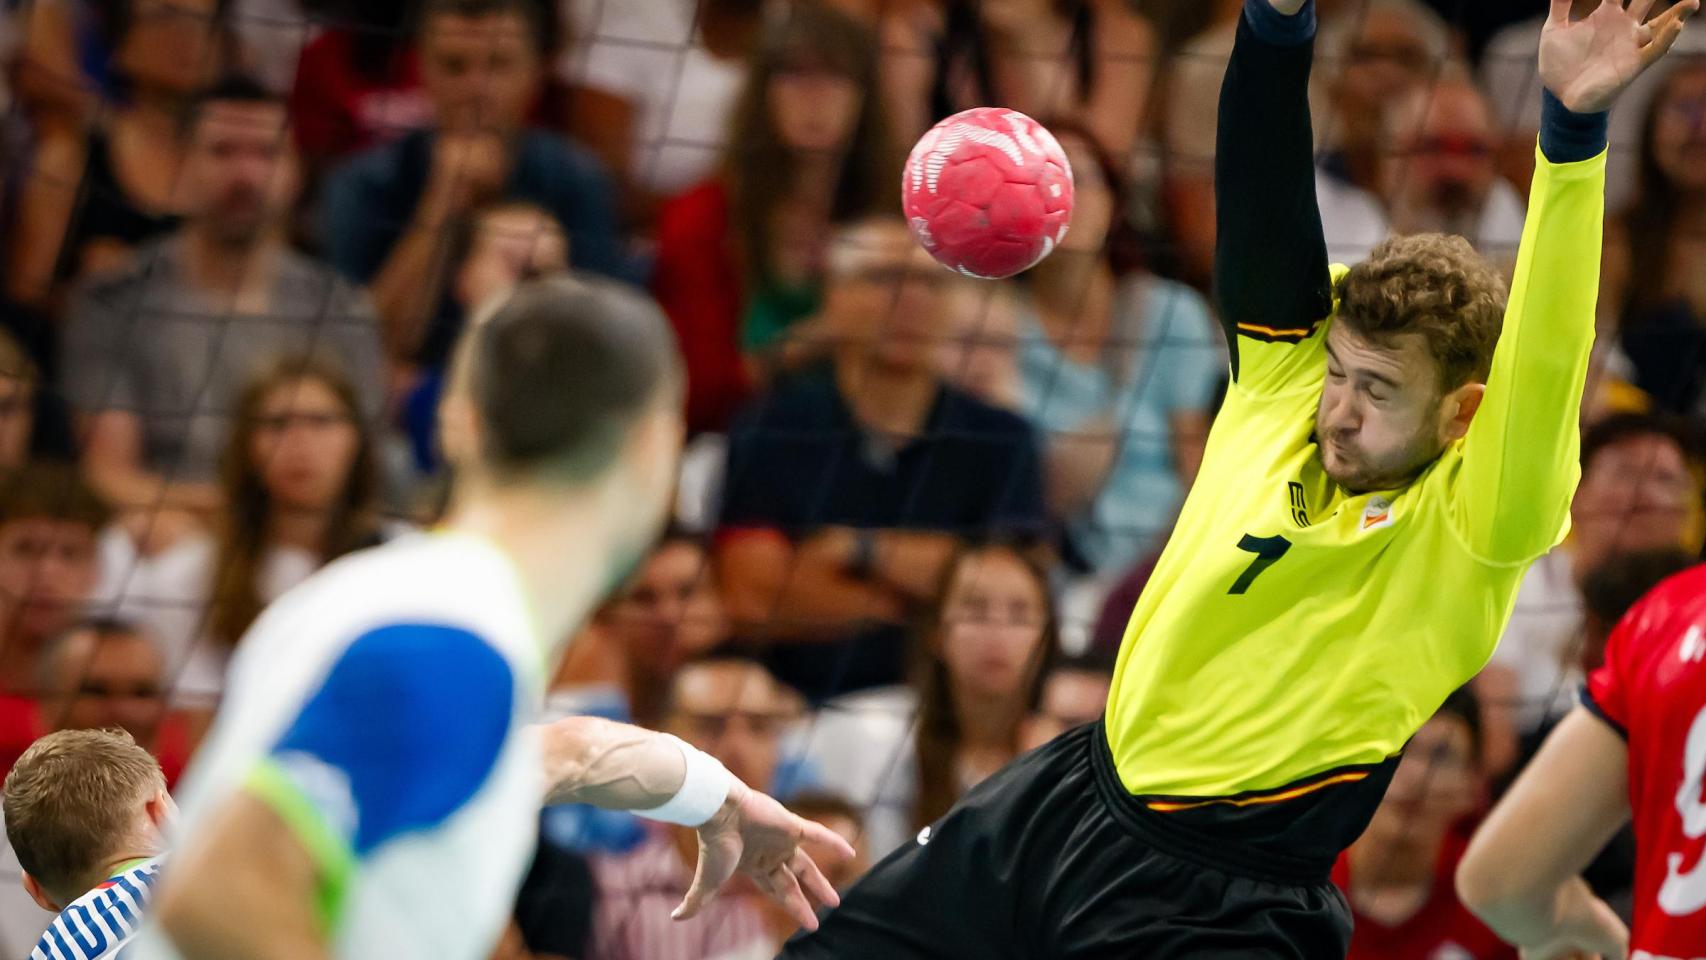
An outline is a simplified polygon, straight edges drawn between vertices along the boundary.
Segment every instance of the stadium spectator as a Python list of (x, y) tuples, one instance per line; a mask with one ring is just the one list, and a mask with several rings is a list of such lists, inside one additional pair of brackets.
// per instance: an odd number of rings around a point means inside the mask
[(46, 392), (39, 389), (40, 375), (38, 366), (11, 334), (0, 328), (0, 471), (14, 470), (24, 465), (31, 457), (36, 439), (36, 426), (39, 406), (47, 400)]
[(421, 11), (417, 39), (422, 80), (433, 103), (434, 126), (354, 157), (328, 175), (320, 208), (320, 231), (329, 259), (353, 281), (370, 284), (393, 358), (438, 364), (446, 357), (458, 327), (447, 294), (449, 245), (444, 238), (474, 210), (502, 199), (528, 200), (549, 210), (569, 235), (571, 259), (576, 268), (613, 276), (627, 275), (610, 182), (595, 158), (574, 143), (528, 124), (529, 111), (543, 87), (542, 13), (532, 0), (430, 0)]
[(1018, 301), (1019, 366), (1022, 384), (1020, 411), (1043, 432), (1045, 485), (1051, 514), (1065, 522), (1068, 559), (1082, 572), (1106, 576), (1128, 569), (1140, 557), (1159, 548), (1200, 463), (1215, 386), (1225, 370), (1225, 355), (1204, 298), (1186, 286), (1148, 274), (1133, 261), (1118, 168), (1089, 138), (1058, 125), (1055, 129), (1074, 171), (1076, 188), (1072, 228), (1055, 252), (1025, 275)]
[(815, 700), (903, 679), (906, 619), (934, 598), (961, 536), (1037, 530), (1043, 522), (1040, 470), (1029, 424), (944, 383), (939, 365), (949, 273), (928, 258), (899, 219), (874, 219), (843, 230), (832, 247), (825, 299), (826, 325), (838, 342), (829, 368), (787, 380), (755, 402), (731, 430), (716, 562), (730, 613), (745, 639), (773, 641), (765, 658), (777, 675)]
[(1607, 238), (1602, 303), (1621, 329), (1621, 345), (1635, 366), (1635, 381), (1664, 408), (1692, 415), (1701, 414), (1706, 391), (1706, 336), (1701, 319), (1706, 317), (1706, 238), (1699, 226), (1706, 204), (1706, 57), (1681, 62), (1656, 89), (1643, 122), (1636, 179), (1639, 187), (1631, 205), (1611, 220)]
[(287, 84), (298, 142), (311, 169), (319, 169), (352, 153), (392, 141), (411, 131), (429, 126), (434, 108), (421, 80), (418, 60), (409, 30), (410, 3), (405, 0), (364, 0), (339, 4), (338, 19), (302, 47), (299, 60), (291, 64), (294, 83)]
[[(1534, 166), (1534, 148), (1542, 114), (1537, 55), (1545, 15), (1541, 14), (1511, 25), (1498, 32), (1488, 44), (1481, 59), (1480, 80), (1494, 109), (1502, 139), (1500, 171), (1526, 195)], [(1706, 32), (1686, 29), (1676, 42), (1671, 55), (1637, 77), (1623, 95), (1610, 118), (1606, 203), (1608, 211), (1620, 211), (1637, 201), (1640, 193), (1640, 146), (1647, 138), (1643, 135), (1649, 104), (1670, 73), (1706, 54)], [(1597, 0), (1576, 0), (1576, 14), (1585, 15), (1597, 5)], [(1657, 0), (1656, 13), (1673, 6), (1673, 0)]]
[[(1368, 250), (1389, 234), (1402, 235), (1435, 232), (1464, 236), (1484, 256), (1508, 274), (1513, 271), (1527, 207), (1520, 195), (1497, 173), (1496, 160), (1497, 140), (1489, 105), (1464, 68), (1453, 64), (1444, 67), (1431, 84), (1406, 92), (1387, 108), (1380, 188), (1386, 216), (1385, 230), (1366, 238)], [(1343, 250), (1359, 244), (1357, 236), (1334, 236), (1329, 232), (1329, 244)]]
[[(647, 839), (630, 854), (593, 859), (598, 895), (590, 960), (655, 960), (659, 958), (713, 957), (769, 943), (757, 898), (727, 890), (693, 920), (677, 922), (669, 916), (691, 883), (697, 839), (690, 829), (651, 824)], [(773, 781), (780, 761), (782, 728), (798, 713), (797, 698), (754, 661), (736, 659), (708, 659), (689, 664), (679, 672), (672, 687), (664, 729), (716, 758), (746, 784), (767, 784)]]
[(58, 915), (32, 956), (108, 958), (139, 926), (151, 897), (155, 875), (166, 852), (165, 834), (176, 812), (159, 765), (125, 733), (117, 731), (69, 730), (51, 734), (31, 747), (5, 778), (3, 804), (7, 838), (23, 869), (23, 886), (39, 906)]
[(182, 229), (144, 248), (130, 268), (90, 281), (75, 292), (68, 307), (63, 364), (67, 395), (80, 420), (84, 465), (92, 485), (124, 514), (124, 522), (144, 553), (153, 554), (209, 522), (221, 506), (215, 477), (237, 395), (248, 377), (277, 354), (311, 349), (338, 359), (362, 392), (362, 417), (376, 420), (383, 400), (380, 349), (374, 316), (365, 298), (324, 265), (290, 249), (285, 234), (290, 207), (297, 194), (297, 164), (290, 147), (287, 109), (281, 99), (248, 80), (230, 79), (204, 93), (182, 129), (187, 219)]
[[(183, 168), (187, 144), (179, 134), (185, 104), (221, 69), (224, 59), (223, 0), (115, 0), (99, 30), (113, 45), (110, 67), (122, 82), (123, 95), (110, 108), (67, 122), (38, 122), (38, 138), (11, 235), (6, 289), (11, 299), (26, 305), (49, 305), (66, 282), (130, 264), (138, 246), (173, 229), (186, 200), (180, 192), (194, 176)], [(72, 40), (53, 27), (25, 55), (45, 58), (24, 75), (41, 75), (45, 84), (65, 83), (64, 77), (46, 78), (45, 70), (65, 68), (57, 45)], [(92, 14), (92, 5), (67, 0), (40, 4), (36, 19), (51, 22), (70, 17), (62, 26), (75, 30), (96, 31), (92, 22), (73, 27), (74, 22)], [(92, 110), (92, 102), (75, 109)], [(84, 92), (69, 94), (80, 101)]]
[(1044, 676), (1037, 706), (1029, 720), (1024, 733), (1023, 748), (1030, 749), (1039, 746), (1076, 727), (1099, 720), (1105, 712), (1112, 679), (1114, 663), (1113, 656), (1093, 648), (1084, 654), (1057, 660)]
[(1483, 925), (1458, 899), (1454, 887), (1455, 870), (1467, 844), (1457, 827), (1481, 805), (1483, 785), (1478, 767), (1480, 707), (1466, 688), (1452, 695), (1411, 739), (1384, 798), (1362, 836), (1340, 857), (1332, 878), (1345, 891), (1355, 922), (1348, 960), (1516, 960), (1517, 953)]
[(1026, 744), (1027, 723), (1035, 709), (1056, 641), (1046, 573), (1021, 549), (1008, 543), (966, 548), (951, 565), (929, 628), (917, 646), (912, 686), (869, 691), (831, 701), (821, 709), (808, 740), (807, 754), (820, 781), (865, 808), (870, 850), (879, 858), (909, 841), (923, 827), (942, 816), (964, 792), (1014, 758)]
[(751, 372), (766, 380), (775, 366), (794, 367), (829, 352), (820, 314), (824, 257), (835, 226), (893, 207), (900, 162), (882, 99), (877, 93), (879, 53), (875, 34), (855, 20), (812, 1), (789, 7), (766, 27), (741, 96), (734, 103), (727, 151), (720, 175), (665, 203), (659, 212), (653, 291), (674, 325), (687, 367), (689, 428), (720, 430), (746, 395)]
[(1242, 8), (1242, 0), (1215, 0), (1203, 8), (1213, 10), (1207, 27), (1180, 46), (1170, 59), (1165, 85), (1166, 104), (1162, 137), (1164, 152), (1165, 201), (1178, 249), (1175, 253), (1182, 276), (1195, 284), (1206, 285), (1211, 273), (1215, 234), (1215, 208), (1213, 174), (1220, 92)]
[(172, 703), (189, 708), (212, 710), (222, 689), (229, 654), (265, 606), (331, 560), (386, 539), (399, 525), (385, 523), (378, 513), (374, 439), (351, 380), (331, 361), (311, 354), (279, 356), (244, 385), (236, 401), (220, 472), (219, 499), (225, 505), (210, 532), (194, 534), (153, 557), (138, 557), (126, 538), (107, 538), (106, 565), (115, 582), (101, 593), (118, 595), (119, 609), (150, 625), (168, 658)]
[(1476, 691), (1488, 708), (1486, 771), (1494, 777), (1505, 772), (1516, 757), (1518, 743), (1572, 707), (1584, 674), (1580, 664), (1585, 625), (1582, 584), (1591, 571), (1635, 553), (1670, 548), (1697, 555), (1706, 539), (1706, 461), (1692, 425), (1660, 416), (1626, 414), (1609, 417), (1587, 430), (1582, 443), (1582, 477), (1571, 506), (1572, 537), (1534, 563), (1519, 588), (1513, 614), (1492, 661), (1476, 680)]
[(785, 16), (785, 6), (761, 0), (710, 0), (686, 5), (675, 0), (558, 0), (570, 25), (571, 43), (556, 64), (557, 78), (569, 88), (567, 123), (571, 132), (593, 149), (621, 182), (630, 215), (641, 224), (649, 223), (657, 202), (691, 187), (714, 170), (728, 132), (728, 121), (747, 74), (747, 63), (758, 42), (767, 8)]
[(671, 531), (653, 549), (618, 595), (604, 606), (572, 644), (553, 684), (552, 709), (565, 714), (590, 714), (653, 728), (660, 726), (676, 673), (684, 663), (720, 646), (729, 632), (706, 546), (693, 536)]
[(1143, 125), (1158, 58), (1154, 28), (1126, 5), (1084, 0), (949, 0), (935, 5), (915, 5), (888, 21), (885, 70), (899, 134), (909, 143), (935, 122), (959, 111), (978, 106), (1005, 106), (1038, 117), (1071, 117), (1084, 126), (1112, 156), (1126, 158), (1133, 152)]
[[(864, 874), (869, 860), (862, 817), (855, 806), (842, 797), (825, 793), (803, 793), (791, 798), (787, 805), (792, 813), (829, 827), (855, 848), (856, 855), (850, 858), (823, 845), (808, 842), (805, 846), (828, 880), (839, 891), (845, 891)], [(750, 949), (717, 956), (708, 960), (772, 960), (788, 938), (798, 930), (798, 924), (785, 911), (768, 901), (760, 901), (764, 925), (769, 935), (768, 942)]]
[(46, 641), (80, 614), (94, 593), (98, 575), (97, 536), (109, 517), (108, 510), (71, 468), (53, 464), (31, 464), (0, 479), (0, 693), (7, 698), (33, 693), (39, 674), (39, 655)]

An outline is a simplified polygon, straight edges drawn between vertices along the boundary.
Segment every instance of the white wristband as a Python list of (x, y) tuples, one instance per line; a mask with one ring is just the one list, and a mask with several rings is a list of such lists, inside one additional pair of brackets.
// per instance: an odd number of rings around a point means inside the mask
[(633, 811), (634, 815), (662, 822), (697, 828), (711, 819), (723, 805), (732, 787), (733, 777), (720, 762), (676, 737), (665, 734), (665, 738), (679, 747), (685, 760), (686, 773), (681, 787), (669, 801), (654, 809)]

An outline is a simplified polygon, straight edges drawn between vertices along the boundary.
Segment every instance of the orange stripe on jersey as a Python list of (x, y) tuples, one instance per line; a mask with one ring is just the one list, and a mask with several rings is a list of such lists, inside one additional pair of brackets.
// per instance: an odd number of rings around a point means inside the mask
[(1354, 771), (1336, 775), (1322, 780), (1273, 794), (1232, 798), (1216, 798), (1190, 802), (1178, 802), (1158, 801), (1145, 804), (1149, 809), (1159, 812), (1175, 812), (1200, 808), (1218, 804), (1224, 804), (1240, 807), (1283, 802), (1314, 792), (1329, 786), (1360, 781), (1368, 776), (1367, 771)]
[(1241, 331), (1262, 334), (1275, 337), (1307, 337), (1313, 332), (1311, 328), (1287, 329), (1278, 329), (1260, 325), (1245, 323), (1238, 323), (1237, 328)]

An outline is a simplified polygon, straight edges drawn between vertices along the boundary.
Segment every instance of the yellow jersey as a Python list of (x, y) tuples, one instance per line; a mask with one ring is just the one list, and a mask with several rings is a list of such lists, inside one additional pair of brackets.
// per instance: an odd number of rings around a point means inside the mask
[[(1304, 328), (1241, 323), (1233, 343), (1234, 378), (1174, 533), (1130, 618), (1104, 723), (1120, 781), (1148, 810), (1194, 825), (1240, 823), (1286, 849), (1329, 857), (1356, 837), (1377, 804), (1404, 745), (1450, 693), (1475, 675), (1493, 652), (1528, 564), (1562, 540), (1579, 471), (1579, 410), (1592, 342), (1602, 232), (1605, 154), (1586, 161), (1555, 165), (1539, 154), (1531, 202), (1505, 319), (1481, 405), (1465, 435), (1404, 489), (1358, 494), (1341, 489), (1325, 473), (1312, 431), (1325, 374), (1324, 340), (1333, 312)], [(1335, 289), (1346, 268), (1332, 268)]]

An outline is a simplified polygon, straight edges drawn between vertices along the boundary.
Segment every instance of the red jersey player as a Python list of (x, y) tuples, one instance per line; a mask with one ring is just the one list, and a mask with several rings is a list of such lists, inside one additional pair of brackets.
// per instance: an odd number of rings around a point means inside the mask
[[(1706, 954), (1706, 660), (1706, 566), (1696, 566), (1661, 583), (1630, 611), (1611, 634), (1603, 664), (1588, 680), (1580, 706), (1562, 722), (1476, 836), (1458, 872), (1462, 899), (1507, 940), (1527, 948), (1524, 957), (1539, 960), (1601, 956), (1609, 960), (1694, 960)], [(1578, 873), (1632, 815), (1637, 843), (1632, 935), (1607, 905), (1593, 896)]]

